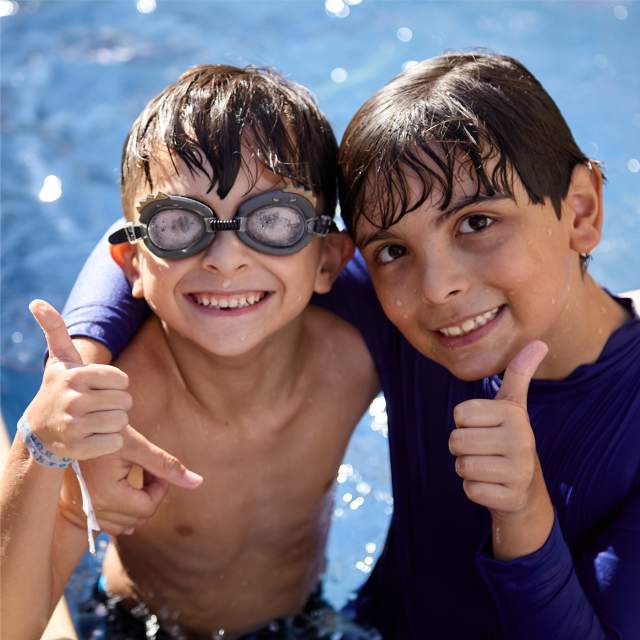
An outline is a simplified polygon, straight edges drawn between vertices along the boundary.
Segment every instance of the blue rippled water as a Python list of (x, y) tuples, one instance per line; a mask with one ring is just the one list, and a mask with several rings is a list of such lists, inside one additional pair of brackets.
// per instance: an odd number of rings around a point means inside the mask
[[(596, 252), (591, 272), (614, 292), (640, 286), (640, 37), (640, 4), (629, 1), (456, 2), (346, 0), (248, 1), (77, 0), (21, 1), (0, 0), (0, 26), (2, 35), (1, 320), (2, 413), (12, 426), (37, 388), (43, 341), (26, 308), (33, 297), (45, 297), (60, 308), (78, 269), (103, 230), (119, 214), (118, 171), (120, 147), (130, 123), (147, 100), (191, 65), (207, 62), (272, 66), (312, 90), (340, 136), (353, 112), (369, 95), (402, 69), (404, 64), (452, 49), (482, 46), (518, 57), (536, 74), (559, 104), (585, 153), (604, 161), (610, 181), (604, 194), (607, 216), (604, 240)], [(342, 468), (329, 550), (328, 595), (339, 605), (366, 576), (381, 547), (391, 508), (384, 409), (379, 404), (361, 421)]]

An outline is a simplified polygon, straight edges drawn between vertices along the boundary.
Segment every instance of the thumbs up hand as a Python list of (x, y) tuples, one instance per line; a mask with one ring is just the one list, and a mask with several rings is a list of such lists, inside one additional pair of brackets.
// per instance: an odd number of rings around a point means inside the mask
[(113, 366), (92, 364), (84, 365), (70, 337), (60, 314), (49, 304), (42, 300), (34, 300), (29, 308), (44, 332), (49, 351), (49, 357), (44, 373), (41, 388), (25, 412), (32, 429), (50, 451), (59, 456), (83, 460), (119, 451), (123, 444), (122, 431), (128, 423), (128, 411), (132, 405), (132, 399), (128, 392), (128, 375)]
[(533, 341), (524, 347), (511, 361), (506, 369), (501, 388), (495, 399), (473, 399), (458, 404), (454, 409), (453, 416), (457, 428), (452, 432), (449, 441), (450, 452), (456, 457), (455, 470), (463, 479), (463, 488), (469, 499), (488, 508), (492, 515), (494, 556), (499, 559), (508, 560), (531, 553), (543, 545), (553, 525), (553, 509), (545, 484), (536, 450), (535, 439), (529, 420), (527, 409), (527, 397), (530, 381), (549, 348), (541, 341)]
[[(86, 461), (82, 466), (100, 525), (106, 532), (116, 535), (131, 531), (154, 514), (171, 484), (187, 489), (196, 489), (202, 482), (202, 477), (189, 470), (176, 458), (153, 444), (129, 424), (128, 412), (132, 406), (132, 399), (127, 390), (129, 382), (127, 375), (116, 367), (102, 364), (84, 364), (70, 337), (60, 314), (47, 302), (35, 299), (29, 307), (43, 330), (49, 350), (49, 358), (44, 372), (42, 386), (25, 412), (31, 428), (49, 450), (59, 456)], [(82, 527), (84, 522), (79, 487), (72, 474), (66, 473), (59, 507), (67, 519)], [(138, 480), (132, 482), (133, 469)]]

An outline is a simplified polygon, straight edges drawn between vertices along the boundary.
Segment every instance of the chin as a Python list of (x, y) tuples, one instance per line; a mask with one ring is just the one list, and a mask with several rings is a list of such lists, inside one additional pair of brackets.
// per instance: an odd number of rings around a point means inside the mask
[(503, 372), (506, 368), (508, 359), (504, 358), (474, 358), (470, 355), (467, 357), (462, 356), (455, 361), (448, 359), (444, 362), (442, 359), (434, 358), (436, 362), (447, 369), (453, 375), (457, 378), (464, 381), (474, 381)]

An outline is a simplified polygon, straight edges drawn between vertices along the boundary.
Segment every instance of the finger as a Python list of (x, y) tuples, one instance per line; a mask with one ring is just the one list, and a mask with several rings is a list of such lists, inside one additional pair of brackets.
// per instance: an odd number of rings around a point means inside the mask
[(169, 485), (167, 481), (154, 478), (150, 479), (142, 489), (136, 489), (131, 487), (126, 478), (118, 483), (118, 509), (121, 516), (134, 518), (140, 521), (146, 521), (154, 515), (167, 492)]
[(63, 320), (61, 316), (55, 308), (45, 301), (36, 299), (29, 304), (29, 309), (40, 326), (44, 333), (50, 356), (67, 363), (82, 365), (82, 360), (80, 355), (73, 344)]
[(452, 454), (457, 456), (464, 455), (504, 455), (508, 450), (504, 440), (504, 430), (499, 427), (484, 428), (456, 429), (450, 434), (449, 443), (449, 449)]
[(75, 412), (84, 413), (91, 416), (91, 413), (115, 410), (128, 411), (132, 408), (133, 404), (131, 396), (126, 390), (94, 390), (83, 392), (81, 397), (76, 400)]
[(128, 423), (128, 413), (121, 410), (110, 410), (106, 411), (94, 412), (85, 415), (81, 418), (77, 419), (77, 426), (80, 431), (85, 434), (104, 433), (117, 433), (123, 430)]
[(508, 365), (504, 375), (501, 387), (495, 399), (509, 400), (526, 408), (528, 388), (532, 377), (540, 364), (548, 352), (548, 347), (544, 342), (537, 340), (531, 342), (518, 352)]
[(100, 516), (96, 515), (97, 520), (101, 530), (106, 533), (112, 536), (128, 535), (134, 531), (135, 527), (127, 527), (120, 525), (105, 518)]
[(497, 427), (523, 409), (508, 403), (485, 399), (473, 399), (462, 402), (454, 407), (453, 416), (455, 424), (457, 428)]
[(118, 368), (111, 365), (97, 364), (88, 364), (83, 369), (82, 373), (84, 385), (88, 388), (94, 390), (126, 390), (129, 385), (129, 378), (127, 374)]
[(108, 511), (96, 511), (96, 516), (101, 526), (101, 528), (106, 530), (105, 523), (109, 523), (118, 527), (125, 528), (135, 527), (139, 526), (145, 522), (144, 519), (119, 513)]
[(201, 476), (189, 470), (175, 457), (152, 443), (128, 424), (124, 431), (125, 443), (121, 455), (129, 461), (141, 466), (155, 476), (183, 488), (190, 489), (197, 488), (204, 481)]
[(96, 434), (85, 438), (76, 446), (70, 448), (69, 457), (75, 458), (79, 460), (86, 460), (114, 453), (120, 450), (123, 444), (123, 436), (119, 433), (111, 433), (107, 434)]
[(455, 466), (455, 470), (458, 475), (466, 480), (477, 482), (492, 483), (496, 484), (509, 485), (513, 479), (512, 466), (506, 458), (499, 456), (494, 456), (464, 455), (456, 458)]
[(463, 488), (465, 493), (469, 499), (478, 504), (493, 510), (512, 510), (513, 492), (508, 488), (500, 484), (463, 480)]

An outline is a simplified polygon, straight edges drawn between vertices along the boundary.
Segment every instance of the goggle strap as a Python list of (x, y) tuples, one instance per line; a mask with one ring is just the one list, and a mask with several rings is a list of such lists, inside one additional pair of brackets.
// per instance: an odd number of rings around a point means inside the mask
[(331, 229), (332, 223), (332, 218), (326, 215), (322, 215), (309, 221), (308, 226), (309, 231), (317, 235), (324, 236), (328, 234)]
[(137, 240), (143, 237), (142, 229), (141, 225), (135, 224), (131, 222), (127, 222), (125, 225), (110, 235), (108, 240), (112, 244), (120, 244), (128, 241), (131, 244), (135, 244)]

